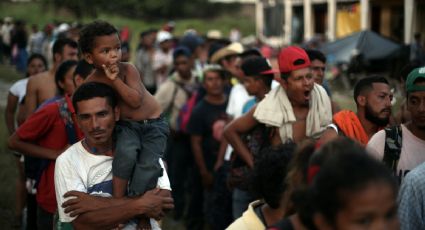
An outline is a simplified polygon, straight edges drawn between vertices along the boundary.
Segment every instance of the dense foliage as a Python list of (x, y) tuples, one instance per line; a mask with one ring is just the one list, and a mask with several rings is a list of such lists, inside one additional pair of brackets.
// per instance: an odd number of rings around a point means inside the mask
[(99, 0), (43, 0), (45, 5), (53, 5), (56, 9), (65, 8), (74, 13), (76, 17), (91, 16), (96, 17), (98, 12), (103, 11), (129, 17), (157, 19), (164, 17), (180, 18), (197, 17), (210, 17), (215, 16), (216, 13), (227, 9), (227, 11), (233, 10), (237, 10), (238, 6), (237, 4), (225, 5), (217, 3), (212, 3), (207, 0), (131, 0), (121, 1)]

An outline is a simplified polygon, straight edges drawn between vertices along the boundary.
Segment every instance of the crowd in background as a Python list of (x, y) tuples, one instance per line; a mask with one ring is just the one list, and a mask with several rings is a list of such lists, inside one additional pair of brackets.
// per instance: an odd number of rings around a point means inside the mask
[[(398, 75), (405, 91), (400, 108), (392, 108), (392, 87), (385, 77), (373, 75), (359, 80), (354, 87), (355, 111), (350, 111), (334, 102), (329, 84), (325, 78), (327, 56), (317, 50), (290, 46), (277, 50), (259, 41), (248, 47), (240, 43), (241, 33), (234, 29), (227, 40), (220, 31), (212, 30), (202, 36), (194, 30), (188, 30), (179, 38), (173, 34), (175, 24), (171, 22), (160, 28), (149, 29), (140, 33), (138, 47), (130, 47), (131, 32), (127, 26), (119, 30), (121, 61), (134, 64), (146, 89), (158, 102), (170, 129), (164, 160), (171, 185), (174, 208), (170, 213), (172, 224), (184, 223), (186, 229), (347, 229), (352, 226), (361, 229), (425, 229), (425, 214), (421, 211), (425, 206), (425, 191), (423, 173), (425, 162), (425, 72), (420, 35), (412, 46), (414, 56)], [(6, 120), (10, 134), (44, 146), (43, 137), (48, 142), (46, 131), (36, 138), (14, 127), (28, 122), (30, 115), (43, 101), (37, 101), (29, 111), (25, 94), (31, 92), (28, 80), (50, 71), (54, 77), (53, 85), (55, 100), (71, 95), (83, 80), (92, 73), (92, 68), (81, 54), (77, 58), (77, 45), (83, 25), (60, 23), (47, 25), (41, 30), (34, 24), (28, 33), (25, 22), (6, 17), (1, 25), (0, 60), (3, 64), (12, 64), (28, 78), (15, 82), (9, 93)], [(17, 182), (16, 225), (25, 224), (27, 229), (45, 229), (38, 222), (43, 214), (53, 215), (57, 209), (46, 209), (41, 198), (36, 196), (45, 184), (36, 182), (27, 175), (31, 167), (31, 156), (16, 154), (19, 173)], [(269, 62), (272, 57), (278, 63), (278, 70)], [(22, 214), (26, 205), (27, 219), (22, 222)], [(54, 144), (46, 147), (58, 150)], [(47, 163), (54, 164), (55, 157)], [(66, 140), (63, 147), (69, 147)]]

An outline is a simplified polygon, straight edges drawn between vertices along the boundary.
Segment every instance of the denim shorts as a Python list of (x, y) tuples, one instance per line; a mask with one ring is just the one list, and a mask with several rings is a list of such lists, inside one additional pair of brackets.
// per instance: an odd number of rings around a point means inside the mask
[(113, 162), (113, 175), (129, 181), (128, 195), (133, 196), (142, 194), (147, 191), (156, 187), (158, 179), (162, 174), (162, 168), (158, 160), (164, 156), (169, 132), (169, 127), (162, 115), (159, 118), (140, 121), (121, 120), (117, 122), (114, 133), (115, 141), (115, 152)]

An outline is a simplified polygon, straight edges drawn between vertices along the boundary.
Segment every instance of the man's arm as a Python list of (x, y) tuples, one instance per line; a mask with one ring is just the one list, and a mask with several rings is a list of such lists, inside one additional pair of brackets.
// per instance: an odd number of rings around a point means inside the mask
[(341, 110), (339, 106), (335, 101), (331, 100), (331, 104), (332, 112), (333, 115), (340, 111)]
[(209, 188), (212, 184), (213, 180), (213, 176), (212, 175), (208, 170), (205, 164), (202, 148), (202, 136), (200, 135), (191, 135), (191, 142), (192, 150), (195, 160), (197, 166), (202, 178), (202, 180), (204, 187)]
[(15, 114), (18, 103), (19, 98), (15, 96), (9, 92), (7, 100), (7, 104), (5, 112), (5, 119), (8, 130), (10, 136), (15, 130)]
[(13, 150), (17, 151), (26, 155), (34, 157), (47, 159), (54, 160), (63, 152), (65, 151), (68, 146), (66, 148), (58, 150), (51, 149), (42, 147), (38, 145), (28, 142), (21, 140), (15, 132), (9, 137), (8, 142), (8, 147)]
[(38, 75), (29, 78), (27, 85), (25, 100), (24, 110), (24, 116), (25, 120), (27, 118), (36, 110), (37, 106), (37, 96), (36, 77), (38, 77)]
[[(173, 201), (171, 197), (164, 197), (158, 189), (154, 189), (137, 198), (106, 198), (91, 196), (87, 194), (79, 192), (71, 192), (66, 195), (77, 195), (77, 199), (84, 200), (85, 205), (93, 204), (97, 209), (79, 214), (77, 218), (72, 221), (72, 224), (75, 229), (111, 229), (128, 220), (136, 216), (144, 214), (153, 218), (160, 218), (164, 215), (163, 210), (169, 210), (173, 208)], [(76, 216), (79, 210), (65, 202), (64, 204), (65, 208), (65, 212), (67, 211), (71, 212), (71, 216)]]
[(217, 157), (217, 159), (214, 166), (214, 171), (216, 171), (223, 165), (226, 152), (227, 148), (229, 144), (225, 138), (222, 138), (222, 142), (221, 140), (220, 145), (219, 151)]
[(338, 137), (338, 133), (336, 132), (334, 128), (330, 127), (328, 127), (323, 133), (318, 141), (319, 144), (320, 142), (320, 145), (323, 145), (337, 138)]
[(253, 128), (259, 123), (253, 116), (255, 111), (256, 107), (255, 105), (249, 112), (238, 118), (234, 120), (229, 124), (225, 128), (224, 132), (224, 136), (229, 143), (231, 144), (235, 151), (250, 168), (253, 168), (254, 164), (252, 155), (247, 147), (240, 137), (240, 135), (247, 132)]
[(55, 160), (58, 155), (64, 151), (68, 146), (63, 146), (57, 147), (61, 149), (50, 149), (36, 145), (35, 141), (39, 140), (49, 133), (55, 125), (55, 122), (60, 119), (57, 104), (48, 105), (34, 113), (17, 129), (15, 133), (10, 136), (8, 140), (8, 145), (10, 149), (16, 150), (30, 156), (41, 158), (50, 159)]
[[(141, 81), (139, 73), (137, 69), (133, 65), (121, 63), (122, 68), (120, 70), (119, 66), (103, 67), (105, 72), (106, 77), (112, 82), (112, 85), (116, 91), (120, 96), (125, 103), (132, 108), (135, 109), (139, 108), (142, 104), (143, 96), (146, 92), (146, 90)], [(121, 75), (123, 79), (117, 76)], [(119, 71), (124, 71), (120, 74)]]
[[(79, 174), (81, 170), (76, 166), (73, 152), (71, 147), (56, 160), (55, 175), (55, 187), (56, 197), (58, 204), (58, 210), (61, 222), (65, 224), (72, 224), (75, 229), (110, 229), (140, 214), (155, 218), (159, 218), (163, 216), (164, 211), (168, 210), (173, 208), (173, 201), (171, 197), (169, 182), (166, 172), (158, 180), (158, 186), (165, 189), (157, 188), (147, 192), (142, 197), (125, 198), (127, 197), (119, 198), (93, 196), (86, 193), (87, 189), (84, 182)], [(162, 161), (160, 161), (161, 167), (163, 167)]]

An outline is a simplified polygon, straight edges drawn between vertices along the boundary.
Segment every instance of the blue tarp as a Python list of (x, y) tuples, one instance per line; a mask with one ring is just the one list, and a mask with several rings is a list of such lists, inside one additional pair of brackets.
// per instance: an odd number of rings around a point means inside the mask
[(328, 59), (328, 63), (332, 64), (335, 63), (349, 63), (352, 57), (358, 55), (362, 55), (362, 57), (365, 61), (380, 60), (387, 59), (393, 57), (402, 46), (401, 45), (386, 38), (372, 31), (367, 30), (365, 31), (358, 32), (341, 39), (323, 45), (320, 50), (325, 53)]

